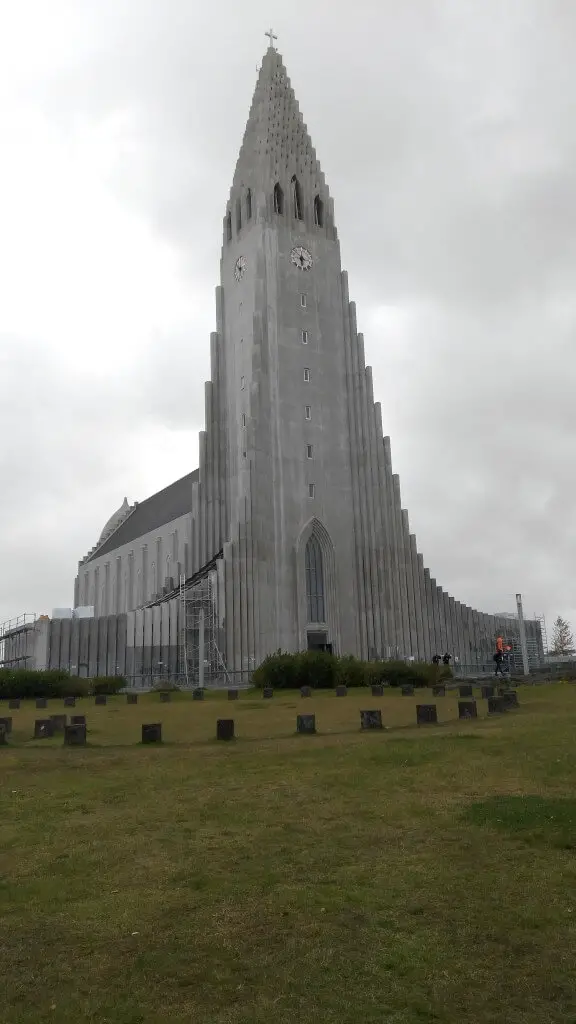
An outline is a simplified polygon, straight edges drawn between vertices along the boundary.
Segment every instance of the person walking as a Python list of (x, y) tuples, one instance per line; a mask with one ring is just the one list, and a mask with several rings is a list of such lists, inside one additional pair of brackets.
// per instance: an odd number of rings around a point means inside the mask
[(495, 663), (495, 676), (502, 675), (500, 676), (504, 677), (503, 663), (504, 657), (502, 650), (497, 650), (493, 656), (493, 660)]
[(432, 659), (432, 663), (437, 666), (440, 664), (441, 659), (440, 655), (436, 654), (435, 654)]
[(445, 666), (449, 666), (450, 664), (451, 659), (451, 655), (447, 652), (443, 655), (442, 661)]

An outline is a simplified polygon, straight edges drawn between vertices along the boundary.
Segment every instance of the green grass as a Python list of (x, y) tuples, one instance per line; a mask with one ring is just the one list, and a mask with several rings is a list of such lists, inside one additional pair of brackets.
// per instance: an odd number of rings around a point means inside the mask
[[(89, 747), (63, 749), (61, 738), (32, 741), (33, 719), (62, 711), (62, 701), (50, 701), (47, 712), (28, 706), (11, 712), (15, 728), (8, 747), (0, 748), (0, 890), (3, 996), (2, 1024), (93, 1022), (100, 1024), (269, 1024), (405, 1024), (422, 1021), (449, 1024), (576, 1024), (576, 831), (576, 687), (561, 685), (520, 689), (521, 708), (490, 719), (481, 700), (478, 721), (457, 722), (457, 697), (436, 698), (442, 725), (416, 728), (414, 703), (431, 701), (429, 692), (418, 697), (318, 694), (307, 700), (290, 692), (265, 701), (251, 693), (232, 704), (219, 695), (199, 704), (182, 695), (165, 706), (153, 695), (130, 707), (121, 696), (98, 708), (87, 698), (74, 711), (88, 715)], [(358, 709), (380, 706), (389, 729), (380, 733), (360, 733)], [(141, 723), (162, 721), (165, 741), (160, 747), (140, 745)], [(235, 717), (238, 739), (229, 745), (214, 741), (217, 717)], [(300, 710), (317, 714), (318, 736), (294, 736), (295, 716)]]

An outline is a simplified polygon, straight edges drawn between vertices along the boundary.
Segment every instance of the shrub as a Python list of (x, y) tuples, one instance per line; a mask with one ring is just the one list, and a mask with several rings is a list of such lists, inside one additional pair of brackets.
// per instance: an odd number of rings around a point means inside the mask
[(0, 697), (4, 699), (16, 698), (57, 697), (67, 693), (66, 687), (70, 680), (68, 673), (60, 670), (50, 670), (38, 671), (24, 668), (18, 669), (0, 669)]
[(268, 655), (253, 673), (251, 681), (252, 685), (258, 688), (269, 686), (275, 689), (291, 689), (297, 687), (297, 655), (289, 654), (279, 650), (275, 653)]
[(369, 685), (374, 677), (372, 664), (358, 659), (353, 656), (345, 656), (338, 659), (337, 670), (337, 682), (351, 688), (356, 687), (360, 687)]
[(333, 688), (337, 685), (338, 677), (338, 658), (327, 652), (310, 650), (296, 654), (297, 678), (297, 687), (308, 686), (319, 689), (324, 688)]
[(91, 684), (91, 692), (96, 695), (112, 695), (116, 694), (122, 689), (128, 686), (125, 677), (119, 676), (103, 676), (92, 679)]

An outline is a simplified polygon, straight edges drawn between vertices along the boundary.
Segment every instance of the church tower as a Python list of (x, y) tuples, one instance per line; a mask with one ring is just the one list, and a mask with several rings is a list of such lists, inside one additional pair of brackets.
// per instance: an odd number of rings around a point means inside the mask
[(430, 658), (436, 651), (458, 651), (460, 660), (470, 660), (495, 627), (492, 616), (482, 616), (448, 596), (425, 568), (401, 505), (399, 479), (392, 471), (389, 438), (383, 436), (380, 405), (374, 402), (371, 369), (365, 366), (363, 336), (357, 332), (355, 306), (349, 300), (346, 274), (342, 270), (332, 200), (279, 52), (270, 44), (262, 63), (224, 217), (220, 286), (217, 290), (217, 331), (211, 338), (212, 380), (206, 386), (206, 429), (201, 435), (199, 477), (193, 488), (191, 539), (193, 575), (211, 569), (217, 576), (219, 643), (231, 671), (250, 670), (272, 651), (322, 647), (361, 657)]
[[(229, 502), (229, 543), (224, 549), (226, 577), (240, 573), (238, 603), (233, 605), (234, 634), (240, 625), (243, 667), (248, 667), (244, 652), (257, 663), (264, 654), (277, 649), (294, 650), (317, 644), (355, 653), (368, 653), (361, 639), (357, 589), (358, 563), (355, 540), (361, 541), (356, 503), (353, 389), (356, 336), (342, 272), (332, 201), (280, 55), (270, 46), (263, 60), (225, 214), (221, 272), (221, 301), (225, 380)], [(230, 595), (226, 603), (226, 620), (230, 620)]]

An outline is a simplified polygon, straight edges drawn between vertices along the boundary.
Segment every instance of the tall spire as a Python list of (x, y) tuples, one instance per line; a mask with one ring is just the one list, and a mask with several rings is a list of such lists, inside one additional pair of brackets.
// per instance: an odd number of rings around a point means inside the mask
[(269, 187), (270, 182), (281, 181), (294, 174), (301, 178), (315, 177), (318, 188), (327, 198), (324, 179), (306, 126), (304, 122), (280, 53), (273, 47), (274, 34), (271, 29), (271, 43), (263, 58), (235, 171), (233, 186), (246, 185)]

